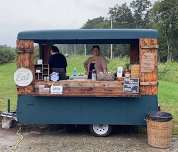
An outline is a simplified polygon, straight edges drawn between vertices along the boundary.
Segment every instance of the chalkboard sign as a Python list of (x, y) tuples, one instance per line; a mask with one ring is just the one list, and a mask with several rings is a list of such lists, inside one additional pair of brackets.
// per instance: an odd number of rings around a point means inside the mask
[(124, 92), (129, 93), (139, 93), (139, 79), (137, 78), (125, 78), (124, 81), (124, 87), (123, 85)]

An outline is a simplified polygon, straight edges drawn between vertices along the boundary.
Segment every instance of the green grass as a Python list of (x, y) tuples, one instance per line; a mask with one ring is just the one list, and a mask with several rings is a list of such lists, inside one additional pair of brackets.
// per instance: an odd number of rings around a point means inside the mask
[(77, 70), (79, 74), (85, 73), (84, 72), (84, 68), (83, 64), (87, 58), (86, 56), (80, 56), (76, 55), (78, 56), (72, 56), (71, 58), (71, 55), (68, 59), (67, 57), (68, 66), (67, 71), (67, 75), (71, 75), (74, 67), (76, 67)]
[(159, 103), (161, 107), (162, 112), (163, 111), (169, 112), (173, 115), (174, 121), (173, 119), (175, 126), (174, 133), (177, 134), (178, 134), (178, 83), (165, 81), (159, 81)]
[(16, 69), (16, 65), (13, 63), (9, 63), (11, 64), (6, 64), (0, 65), (0, 102), (1, 100), (0, 105), (0, 111), (3, 110), (5, 110), (5, 106), (4, 106), (6, 102), (3, 102), (7, 100), (7, 98), (10, 98), (12, 102), (11, 103), (12, 109), (15, 109), (16, 103), (16, 91), (15, 84), (13, 80), (13, 74)]
[(166, 63), (161, 63), (159, 66), (159, 77), (161, 80), (174, 82), (178, 83), (178, 63), (176, 62), (168, 62)]
[[(178, 124), (178, 63), (166, 63), (164, 64), (160, 64), (159, 67), (159, 79), (160, 77), (159, 86), (159, 103), (161, 106), (161, 110), (169, 112), (173, 114), (175, 124)], [(0, 111), (6, 110), (5, 109), (5, 104), (4, 100), (7, 100), (7, 98), (11, 98), (11, 106), (13, 110), (15, 110), (16, 104), (16, 92), (15, 85), (13, 79), (13, 73), (15, 72), (16, 68), (15, 63), (10, 63), (8, 64), (0, 65)], [(76, 67), (78, 71), (78, 73), (84, 73), (84, 71), (83, 64), (87, 57), (83, 56), (72, 56), (67, 59), (68, 61), (68, 65), (69, 65), (67, 70), (69, 75), (72, 73), (74, 67)], [(109, 71), (113, 72), (116, 70), (117, 66), (124, 66), (127, 62), (128, 64), (128, 58), (116, 58), (112, 60), (108, 60), (108, 67)], [(178, 125), (177, 125), (174, 131), (174, 133), (178, 134)]]

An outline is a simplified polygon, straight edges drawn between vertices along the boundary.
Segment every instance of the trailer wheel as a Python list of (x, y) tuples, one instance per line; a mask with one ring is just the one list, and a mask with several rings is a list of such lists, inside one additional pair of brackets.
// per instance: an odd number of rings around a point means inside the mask
[(94, 124), (89, 126), (91, 127), (88, 129), (90, 129), (90, 133), (94, 135), (94, 136), (101, 137), (105, 137), (110, 135), (112, 128), (110, 125), (106, 124)]

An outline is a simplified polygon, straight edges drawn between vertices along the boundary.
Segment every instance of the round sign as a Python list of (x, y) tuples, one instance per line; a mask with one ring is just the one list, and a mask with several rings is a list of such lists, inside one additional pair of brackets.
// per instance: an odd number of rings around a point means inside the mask
[(32, 71), (26, 68), (21, 68), (17, 69), (17, 70), (14, 74), (14, 80), (17, 86), (22, 86), (22, 87), (30, 85), (33, 80), (33, 76)]

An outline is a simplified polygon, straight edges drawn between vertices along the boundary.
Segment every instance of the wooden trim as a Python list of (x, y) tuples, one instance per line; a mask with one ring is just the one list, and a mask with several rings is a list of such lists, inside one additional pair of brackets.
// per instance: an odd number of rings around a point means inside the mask
[(26, 49), (22, 49), (20, 48), (15, 50), (17, 51), (15, 52), (20, 53), (25, 53), (23, 52), (29, 53), (33, 52), (34, 49), (32, 48)]
[[(112, 94), (104, 94), (106, 95), (100, 94), (96, 94), (98, 95), (92, 94), (75, 94), (77, 93), (71, 94), (44, 94), (34, 93), (30, 93), (27, 95), (34, 96), (44, 96), (51, 97), (49, 96), (54, 97), (140, 97), (140, 94), (125, 94), (127, 93), (118, 94), (112, 95), (114, 94), (110, 95)], [(21, 95), (23, 95), (22, 93)]]
[(141, 39), (140, 40), (140, 48), (149, 49), (158, 49), (159, 48), (158, 41), (157, 39), (143, 38)]
[(158, 85), (158, 82), (157, 81), (154, 81), (150, 82), (140, 82), (140, 85), (147, 86), (154, 85)]
[(17, 40), (16, 43), (16, 47), (17, 49), (26, 51), (27, 50), (32, 50), (33, 52), (34, 48), (34, 42), (30, 40)]
[(158, 49), (159, 47), (159, 45), (156, 45), (152, 46), (141, 46), (142, 49)]
[(123, 80), (118, 81), (120, 80), (116, 81), (101, 81), (85, 80), (62, 80), (60, 81), (55, 82), (51, 81), (35, 81), (35, 84), (38, 85), (40, 84), (45, 85), (50, 85), (51, 87), (52, 83), (54, 85), (62, 85), (64, 87), (102, 87), (100, 88), (105, 87), (117, 87), (123, 85), (124, 80), (123, 82)]

